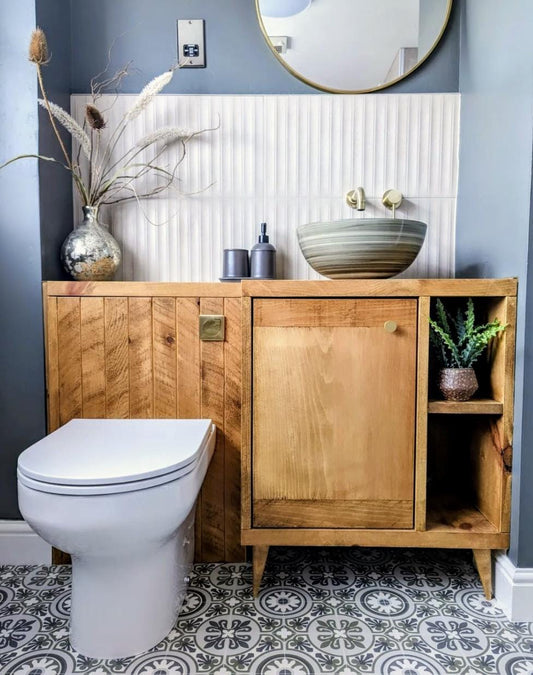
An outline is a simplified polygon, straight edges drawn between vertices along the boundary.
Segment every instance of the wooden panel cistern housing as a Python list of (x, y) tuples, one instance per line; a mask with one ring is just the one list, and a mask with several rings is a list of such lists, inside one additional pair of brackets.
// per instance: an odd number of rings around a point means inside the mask
[[(515, 322), (517, 283), (515, 279), (332, 281), (245, 281), (240, 283), (44, 282), (49, 432), (75, 417), (212, 418), (217, 427), (217, 446), (198, 501), (196, 525), (196, 561), (243, 561), (246, 545), (253, 548), (253, 590), (257, 594), (270, 546), (386, 546), (472, 549), (487, 598), (492, 594), (491, 551), (509, 546)], [(473, 298), (488, 320), (496, 317), (508, 327), (494, 342), (478, 369), (480, 395), (467, 402), (442, 401), (434, 392), (429, 354), (429, 313), (435, 298)], [(54, 561), (62, 561), (62, 553), (55, 551)]]

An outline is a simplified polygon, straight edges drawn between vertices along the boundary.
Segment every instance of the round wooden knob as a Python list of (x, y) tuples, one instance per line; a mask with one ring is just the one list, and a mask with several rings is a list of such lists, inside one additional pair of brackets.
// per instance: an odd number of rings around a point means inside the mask
[(395, 332), (397, 329), (397, 324), (395, 321), (389, 320), (384, 323), (384, 328), (386, 332), (391, 333)]

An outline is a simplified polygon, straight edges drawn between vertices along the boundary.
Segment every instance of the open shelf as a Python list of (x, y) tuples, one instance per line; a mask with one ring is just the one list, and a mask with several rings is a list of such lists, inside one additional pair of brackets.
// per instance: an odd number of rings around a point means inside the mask
[(428, 405), (428, 413), (435, 414), (475, 414), (498, 415), (503, 414), (503, 403), (490, 398), (480, 398), (467, 401), (429, 400)]
[(426, 526), (426, 531), (453, 532), (472, 533), (493, 534), (498, 533), (498, 530), (479, 510), (472, 506), (445, 503), (445, 501), (432, 500), (428, 506)]

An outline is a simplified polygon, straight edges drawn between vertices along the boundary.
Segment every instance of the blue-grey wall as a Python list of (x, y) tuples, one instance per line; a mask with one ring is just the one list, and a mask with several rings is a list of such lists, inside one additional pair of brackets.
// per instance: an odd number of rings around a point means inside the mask
[[(42, 161), (39, 165), (41, 226), (42, 238), (41, 242), (43, 266), (43, 280), (58, 280), (68, 278), (60, 263), (59, 254), (62, 242), (72, 228), (72, 185), (70, 173), (61, 167)], [(35, 0), (37, 25), (45, 31), (49, 45), (51, 56), (50, 62), (42, 71), (48, 98), (66, 110), (70, 109), (70, 63), (71, 51), (70, 28), (70, 10), (71, 0)], [(45, 156), (52, 156), (59, 159), (58, 142), (52, 130), (47, 113), (43, 108), (39, 108), (39, 153)], [(66, 148), (70, 153), (71, 143), (71, 136), (59, 126)]]
[(533, 280), (527, 275), (533, 261), (533, 254), (530, 246), (531, 214), (533, 118), (533, 44), (530, 33), (533, 17), (532, 0), (516, 0), (512, 3), (503, 3), (498, 0), (464, 0), (462, 10), (460, 82), (461, 104), (460, 164), (456, 240), (456, 275), (466, 277), (518, 276), (519, 282), (515, 412), (511, 559), (520, 567), (533, 567), (533, 530), (530, 515), (533, 511), (533, 492), (530, 485), (533, 474), (533, 423), (529, 409), (533, 396), (533, 371), (531, 341), (526, 340), (526, 328), (533, 329)]
[[(292, 76), (276, 59), (266, 44), (258, 24), (254, 0), (197, 0), (193, 3), (188, 0), (91, 0), (91, 2), (72, 2), (72, 93), (86, 93), (91, 77), (104, 68), (111, 44), (111, 73), (131, 60), (136, 71), (124, 82), (123, 93), (134, 93), (140, 90), (147, 80), (165, 70), (177, 60), (176, 37), (176, 20), (182, 18), (201, 18), (206, 20), (206, 43), (207, 69), (182, 69), (165, 91), (169, 93), (234, 94), (317, 94), (322, 93)], [(458, 90), (459, 49), (459, 13), (456, 1), (448, 29), (438, 49), (410, 78), (390, 88), (385, 92), (452, 92)]]
[[(41, 296), (41, 262), (38, 169), (36, 160), (27, 158), (0, 171), (0, 315), (3, 319), (0, 334), (0, 518), (19, 518), (16, 494), (16, 460), (20, 450), (41, 437), (45, 430), (45, 409)], [(35, 154), (38, 150), (38, 120), (35, 102), (37, 92), (34, 68), (27, 60), (28, 39), (35, 25), (35, 6), (33, 0), (20, 0), (16, 3), (0, 3), (0, 23), (2, 30), (0, 51), (0, 161), (22, 153)]]

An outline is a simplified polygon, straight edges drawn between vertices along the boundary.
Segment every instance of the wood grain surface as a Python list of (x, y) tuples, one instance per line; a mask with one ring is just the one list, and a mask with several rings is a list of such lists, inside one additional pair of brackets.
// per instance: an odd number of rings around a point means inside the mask
[[(54, 295), (49, 292), (59, 289), (57, 283), (45, 283), (48, 426), (50, 432), (76, 417), (107, 418), (211, 418), (217, 426), (217, 445), (198, 501), (196, 536), (196, 557), (203, 561), (238, 561), (244, 559), (244, 550), (240, 543), (241, 351), (241, 297), (226, 298), (215, 293), (215, 297), (171, 295), (167, 292), (159, 296), (142, 296), (135, 284), (121, 287), (132, 292), (126, 296), (97, 296), (94, 291), (114, 291), (115, 287), (107, 284), (94, 286), (68, 284), (69, 295)], [(200, 311), (226, 315), (226, 337), (224, 342), (203, 342), (199, 339), (198, 322)], [(75, 291), (90, 291), (89, 295), (74, 296)], [(163, 289), (142, 284), (142, 289)]]

